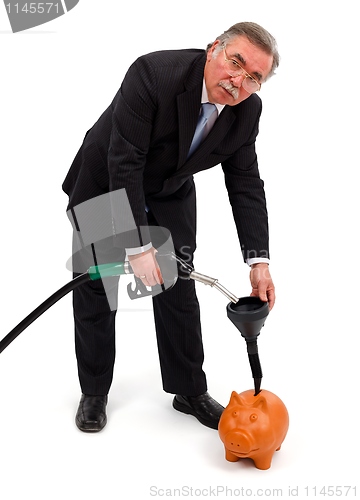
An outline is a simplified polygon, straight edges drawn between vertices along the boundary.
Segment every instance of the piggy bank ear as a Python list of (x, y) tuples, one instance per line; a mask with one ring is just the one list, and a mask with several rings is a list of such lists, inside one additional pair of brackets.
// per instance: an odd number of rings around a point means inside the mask
[(231, 395), (229, 405), (227, 406), (232, 406), (239, 405), (243, 406), (244, 404), (244, 403), (240, 396), (237, 392), (233, 391)]
[(268, 409), (268, 407), (266, 399), (264, 397), (260, 397), (253, 405), (253, 407), (257, 408), (265, 413), (267, 413)]

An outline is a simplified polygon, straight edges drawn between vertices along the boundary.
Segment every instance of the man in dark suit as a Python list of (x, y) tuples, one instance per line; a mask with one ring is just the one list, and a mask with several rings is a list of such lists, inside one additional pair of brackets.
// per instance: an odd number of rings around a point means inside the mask
[[(69, 209), (98, 195), (125, 188), (136, 226), (162, 226), (170, 231), (176, 252), (191, 264), (196, 245), (196, 204), (193, 174), (222, 163), (227, 189), (245, 262), (251, 267), (250, 276), (252, 293), (273, 306), (275, 298), (274, 286), (268, 268), (269, 263), (267, 211), (263, 183), (259, 176), (255, 147), (262, 102), (256, 93), (278, 66), (279, 58), (274, 38), (264, 29), (255, 23), (238, 23), (222, 34), (204, 50), (189, 49), (154, 52), (140, 57), (131, 65), (115, 98), (88, 132), (63, 184), (63, 189), (69, 196)], [(198, 306), (193, 280), (179, 280), (172, 289), (153, 297), (154, 314), (163, 386), (165, 391), (174, 395), (173, 407), (181, 412), (193, 415), (204, 425), (216, 429), (223, 409), (207, 392), (206, 377), (202, 367), (204, 357)], [(74, 307), (77, 361), (82, 395), (75, 422), (82, 431), (97, 432), (106, 424), (107, 397), (112, 380), (115, 355), (115, 311), (110, 310), (101, 281), (77, 288), (74, 292)], [(135, 274), (147, 286), (154, 286), (162, 280), (150, 238), (145, 236), (139, 247), (127, 249), (128, 257)], [(213, 103), (212, 127), (198, 147), (189, 153), (203, 102)]]

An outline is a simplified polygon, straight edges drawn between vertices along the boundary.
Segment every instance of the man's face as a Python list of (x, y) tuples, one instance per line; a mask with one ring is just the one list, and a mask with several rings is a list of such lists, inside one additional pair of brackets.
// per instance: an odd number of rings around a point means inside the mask
[(273, 57), (254, 45), (244, 36), (238, 36), (230, 41), (226, 46), (226, 56), (222, 49), (214, 56), (214, 50), (220, 48), (220, 43), (217, 39), (208, 52), (204, 72), (205, 82), (208, 94), (209, 101), (213, 103), (223, 104), (233, 106), (238, 104), (246, 99), (251, 95), (242, 87), (242, 83), (245, 77), (244, 75), (233, 77), (227, 73), (225, 65), (225, 57), (235, 61), (260, 84), (265, 80), (272, 67)]

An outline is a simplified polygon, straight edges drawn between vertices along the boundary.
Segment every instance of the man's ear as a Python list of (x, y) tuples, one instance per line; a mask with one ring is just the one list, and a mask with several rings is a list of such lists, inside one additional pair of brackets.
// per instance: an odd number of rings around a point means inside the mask
[(216, 48), (218, 47), (221, 42), (218, 40), (216, 40), (208, 51), (207, 54), (207, 60), (211, 59), (213, 57), (213, 53)]

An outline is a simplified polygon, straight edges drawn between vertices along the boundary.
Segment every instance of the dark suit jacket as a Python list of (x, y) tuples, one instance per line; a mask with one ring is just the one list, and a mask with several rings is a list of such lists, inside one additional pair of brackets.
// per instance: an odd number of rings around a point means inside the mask
[[(244, 257), (268, 257), (268, 232), (267, 213), (263, 183), (259, 176), (255, 146), (261, 109), (261, 99), (255, 94), (235, 107), (225, 106), (209, 135), (195, 153), (187, 161), (187, 155), (196, 126), (200, 107), (204, 69), (206, 57), (203, 50), (189, 49), (151, 53), (137, 59), (129, 69), (119, 90), (110, 105), (88, 132), (63, 184), (63, 189), (69, 196), (69, 208), (102, 193), (122, 188), (126, 190), (137, 226), (145, 226), (147, 222), (144, 206), (148, 205), (160, 225), (167, 227), (167, 220), (180, 210), (195, 211), (194, 198), (193, 174), (221, 163), (225, 176), (225, 180)], [(216, 200), (216, 187), (212, 186), (209, 201)], [(195, 223), (191, 221), (189, 229), (195, 233)], [(176, 231), (173, 223), (170, 231)]]

